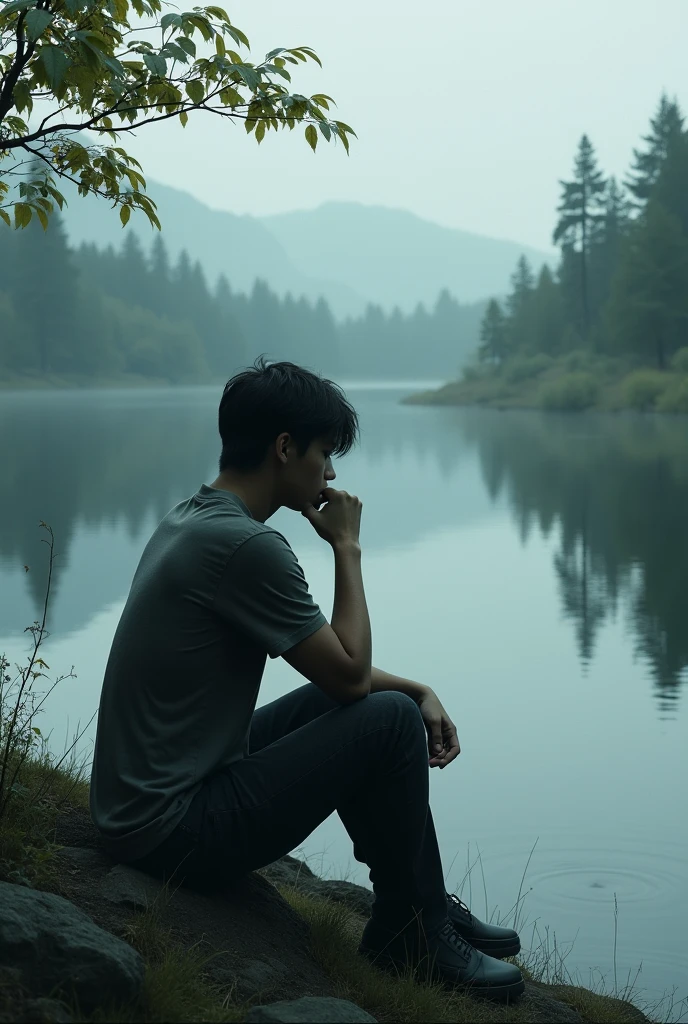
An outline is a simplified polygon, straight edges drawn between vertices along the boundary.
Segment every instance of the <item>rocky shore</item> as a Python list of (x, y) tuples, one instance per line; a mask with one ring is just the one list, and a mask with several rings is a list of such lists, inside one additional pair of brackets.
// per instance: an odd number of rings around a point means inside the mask
[[(225, 996), (226, 1020), (304, 1022), (399, 1020), (393, 1009), (378, 1005), (375, 1015), (346, 997), (341, 981), (317, 954), (308, 921), (294, 909), (284, 894), (295, 893), (346, 909), (346, 927), (356, 943), (372, 906), (373, 892), (352, 882), (319, 879), (304, 862), (288, 855), (210, 898), (182, 888), (167, 893), (157, 881), (134, 869), (112, 863), (101, 848), (99, 836), (84, 808), (72, 807), (60, 816), (53, 841), (62, 847), (55, 855), (55, 881), (41, 890), (25, 881), (0, 881), (0, 1023), (8, 1022), (110, 1020), (125, 1006), (145, 1006), (148, 959), (139, 923), (154, 913), (156, 925), (179, 950), (203, 953), (205, 983)], [(647, 1021), (646, 1017), (630, 1003), (604, 997), (605, 1016), (581, 1012), (580, 991), (528, 981), (526, 992), (516, 1007), (505, 1007), (475, 1002), (475, 1013), (459, 1020), (540, 1022)]]

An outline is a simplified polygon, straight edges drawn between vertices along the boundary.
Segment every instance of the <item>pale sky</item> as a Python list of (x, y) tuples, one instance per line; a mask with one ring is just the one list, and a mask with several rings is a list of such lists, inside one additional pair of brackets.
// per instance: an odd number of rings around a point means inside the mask
[(259, 147), (243, 128), (207, 114), (192, 116), (185, 130), (176, 123), (148, 127), (124, 144), (142, 162), (149, 177), (189, 192), (209, 205), (239, 213), (262, 214), (314, 207), (326, 200), (349, 200), (405, 209), (442, 224), (549, 249), (559, 191), (558, 179), (570, 177), (575, 149), (584, 131), (591, 137), (604, 172), (622, 177), (664, 89), (688, 111), (688, 0), (438, 0), (413, 3), (408, 0), (301, 0), (287, 5), (283, 0), (224, 0), (230, 17), (248, 35), (255, 64), (274, 46), (313, 46), (324, 64), (293, 68), (293, 91), (330, 93), (339, 104), (335, 115), (358, 132), (348, 159), (342, 147), (320, 142), (313, 156), (300, 130), (267, 134)]

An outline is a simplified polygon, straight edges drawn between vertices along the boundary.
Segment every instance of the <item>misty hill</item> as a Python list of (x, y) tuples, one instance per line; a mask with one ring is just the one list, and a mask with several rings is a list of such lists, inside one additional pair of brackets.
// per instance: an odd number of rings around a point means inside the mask
[[(258, 218), (215, 210), (184, 192), (150, 180), (149, 193), (157, 204), (166, 248), (174, 260), (184, 248), (193, 260), (198, 259), (212, 284), (224, 272), (234, 290), (248, 292), (257, 278), (263, 278), (278, 295), (304, 296), (312, 300), (325, 297), (337, 319), (361, 314), (369, 301), (378, 304), (389, 313), (395, 305), (410, 312), (420, 300), (432, 306), (443, 286), (461, 302), (471, 302), (508, 292), (509, 279), (521, 252), (539, 264), (550, 257), (528, 247), (442, 227), (403, 211), (350, 203), (328, 203), (314, 210)], [(127, 231), (134, 231), (147, 251), (156, 233), (142, 215), (135, 214), (123, 232), (116, 212), (105, 202), (65, 189), (70, 206), (65, 209), (65, 225), (72, 245), (87, 242), (119, 248)]]
[(435, 302), (439, 291), (445, 288), (460, 302), (467, 303), (506, 293), (517, 261), (523, 253), (538, 270), (543, 262), (553, 263), (552, 255), (512, 241), (498, 240), (438, 225), (403, 210), (345, 202), (329, 202), (313, 210), (292, 212), (261, 218), (262, 223), (273, 233), (295, 266), (308, 276), (319, 272), (388, 309), (397, 305), (405, 312), (410, 312), (419, 300), (428, 305)]
[[(147, 193), (155, 200), (163, 231), (162, 236), (169, 254), (175, 260), (184, 249), (193, 260), (199, 259), (207, 277), (214, 284), (220, 274), (225, 274), (234, 291), (249, 292), (257, 278), (267, 281), (278, 295), (290, 293), (316, 300), (321, 296), (325, 297), (336, 315), (341, 317), (362, 311), (366, 304), (366, 299), (336, 281), (322, 280), (317, 273), (310, 277), (297, 270), (274, 235), (256, 218), (215, 210), (186, 193), (149, 180)], [(118, 249), (129, 231), (138, 236), (147, 252), (158, 233), (142, 214), (133, 214), (128, 227), (122, 229), (117, 211), (113, 211), (107, 202), (91, 197), (79, 197), (75, 189), (65, 182), (64, 191), (70, 205), (64, 209), (65, 226), (71, 244), (94, 243), (101, 249), (111, 245)]]

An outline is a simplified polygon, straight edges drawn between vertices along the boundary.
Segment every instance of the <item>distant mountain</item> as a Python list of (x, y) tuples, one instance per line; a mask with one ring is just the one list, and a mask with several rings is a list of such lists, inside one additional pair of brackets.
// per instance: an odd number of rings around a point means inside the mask
[(509, 279), (522, 253), (538, 268), (544, 262), (553, 263), (553, 255), (512, 241), (498, 240), (432, 223), (407, 211), (355, 203), (329, 202), (312, 210), (292, 212), (261, 218), (262, 223), (272, 232), (296, 267), (307, 276), (317, 271), (359, 293), (370, 297), (387, 309), (397, 305), (405, 312), (412, 310), (418, 301), (431, 305), (444, 287), (461, 302), (471, 302), (508, 292)]
[[(351, 203), (328, 203), (310, 211), (299, 211), (261, 218), (215, 210), (182, 191), (149, 180), (148, 192), (157, 204), (165, 243), (173, 261), (184, 248), (193, 260), (198, 259), (212, 284), (224, 272), (234, 291), (249, 292), (257, 278), (263, 278), (280, 296), (290, 292), (296, 297), (325, 298), (338, 319), (361, 314), (370, 301), (390, 312), (395, 305), (408, 312), (420, 301), (431, 307), (445, 286), (463, 304), (506, 293), (517, 258), (524, 253), (538, 266), (552, 256), (514, 242), (497, 240), (442, 227), (404, 211)], [(134, 214), (127, 229), (121, 229), (119, 218), (106, 201), (78, 196), (75, 189), (64, 189), (69, 203), (63, 214), (71, 243), (94, 242), (100, 247), (121, 245), (126, 231), (134, 231), (148, 252), (155, 232), (142, 214)]]
[[(295, 267), (274, 235), (256, 218), (211, 209), (187, 193), (149, 180), (147, 192), (157, 204), (157, 210), (162, 226), (162, 237), (173, 261), (185, 248), (193, 260), (199, 259), (212, 285), (223, 272), (234, 291), (249, 292), (257, 278), (263, 278), (280, 296), (290, 292), (296, 297), (303, 295), (314, 300), (324, 295), (337, 317), (362, 311), (366, 304), (366, 298), (334, 280), (320, 279), (320, 274), (305, 275)], [(75, 188), (64, 187), (69, 205), (64, 211), (65, 226), (71, 243), (91, 242), (102, 248), (112, 245), (119, 248), (127, 231), (134, 231), (148, 252), (157, 229), (150, 227), (144, 215), (135, 213), (126, 229), (122, 229), (117, 211), (113, 211), (107, 202), (91, 197), (79, 197)]]

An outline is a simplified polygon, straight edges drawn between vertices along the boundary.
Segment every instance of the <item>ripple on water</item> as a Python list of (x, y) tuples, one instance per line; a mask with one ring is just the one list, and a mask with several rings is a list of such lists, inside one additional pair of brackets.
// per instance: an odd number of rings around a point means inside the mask
[(628, 842), (615, 849), (606, 849), (587, 846), (564, 853), (551, 851), (548, 865), (529, 874), (528, 881), (541, 900), (546, 900), (550, 905), (563, 907), (573, 901), (601, 904), (613, 903), (615, 894), (619, 904), (627, 905), (652, 901), (656, 905), (675, 901), (679, 892), (686, 887), (685, 861), (664, 851), (659, 855), (648, 842), (647, 849), (629, 848)]
[[(574, 834), (566, 827), (555, 827), (539, 838), (525, 876), (523, 892), (530, 890), (539, 903), (569, 911), (574, 902), (605, 905), (613, 904), (615, 894), (620, 906), (652, 902), (656, 911), (664, 913), (668, 906), (673, 910), (688, 898), (688, 844), (663, 840), (659, 846), (652, 834), (623, 835), (611, 843), (609, 837)], [(498, 842), (483, 838), (480, 844), (488, 880), (495, 868), (500, 875), (521, 875), (529, 854), (518, 838), (512, 836), (511, 849), (494, 850)], [(514, 854), (517, 846), (523, 855), (521, 864), (521, 853)]]
[[(678, 986), (680, 997), (688, 996), (688, 968), (683, 937), (683, 921), (688, 899), (688, 843), (662, 840), (660, 846), (650, 830), (610, 841), (610, 837), (574, 834), (568, 827), (553, 827), (538, 840), (524, 880), (521, 925), (524, 948), (531, 945), (531, 929), (536, 922), (540, 939), (546, 925), (565, 943), (572, 941), (575, 946), (567, 964), (583, 973), (596, 965), (613, 979), (614, 895), (618, 905), (618, 977), (625, 982), (628, 970), (633, 976), (638, 966), (643, 965), (637, 985), (654, 998)], [(511, 851), (484, 854), (496, 847), (495, 837), (483, 837), (480, 841), (488, 888), (496, 870), (511, 889), (519, 884), (529, 852), (524, 836), (513, 837)], [(482, 892), (478, 897), (473, 877), (473, 893), (478, 913)]]

